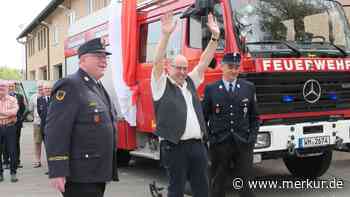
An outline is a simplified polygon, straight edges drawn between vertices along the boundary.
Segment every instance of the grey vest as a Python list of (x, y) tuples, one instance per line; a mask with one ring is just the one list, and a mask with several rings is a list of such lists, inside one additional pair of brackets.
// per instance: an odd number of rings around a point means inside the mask
[[(184, 97), (179, 87), (175, 86), (168, 78), (167, 80), (166, 88), (162, 97), (158, 101), (154, 101), (154, 105), (156, 120), (156, 125), (157, 125), (155, 134), (167, 140), (176, 144), (178, 143), (182, 135), (184, 134), (186, 126), (187, 110), (186, 102)], [(202, 134), (206, 132), (206, 128), (201, 103), (197, 95), (195, 86), (191, 78), (187, 76), (186, 80), (187, 84), (187, 89), (191, 92), (192, 96), (192, 100), (193, 106), (197, 116)]]

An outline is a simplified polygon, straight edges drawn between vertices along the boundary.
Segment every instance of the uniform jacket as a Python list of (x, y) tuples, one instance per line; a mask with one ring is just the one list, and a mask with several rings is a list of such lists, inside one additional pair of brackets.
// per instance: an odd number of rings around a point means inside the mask
[(43, 96), (37, 98), (37, 111), (40, 118), (40, 125), (43, 132), (45, 127), (47, 114), (49, 103), (49, 101)]
[(259, 125), (255, 92), (255, 86), (251, 83), (242, 79), (237, 79), (237, 80), (233, 95), (231, 95), (226, 89), (222, 80), (220, 80), (212, 84), (206, 85), (203, 103), (204, 116), (208, 124), (209, 136), (209, 141), (212, 143), (218, 143), (223, 141), (230, 137), (243, 143), (255, 143)]
[(23, 125), (24, 118), (24, 114), (26, 106), (25, 105), (24, 96), (18, 93), (13, 93), (13, 95), (17, 100), (17, 101), (19, 108), (17, 114), (17, 120), (16, 124), (18, 127), (22, 127)]
[(48, 111), (47, 120), (45, 129), (47, 156), (48, 154), (49, 177), (66, 177), (68, 181), (79, 182), (106, 182), (112, 180), (113, 166), (113, 161), (115, 142), (115, 135), (116, 129), (114, 125), (117, 119), (116, 111), (107, 94), (103, 88), (104, 95), (103, 96), (95, 80), (89, 77), (87, 73), (80, 69), (76, 73), (65, 78), (57, 82), (54, 86)]

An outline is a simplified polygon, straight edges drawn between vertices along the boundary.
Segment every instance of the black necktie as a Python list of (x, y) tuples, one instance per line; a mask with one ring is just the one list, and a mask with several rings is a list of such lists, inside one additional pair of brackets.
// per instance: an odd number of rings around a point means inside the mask
[(109, 102), (107, 98), (107, 96), (104, 90), (104, 88), (101, 82), (99, 81), (98, 80), (97, 85), (98, 89), (100, 94), (105, 101), (107, 101), (108, 104)]
[(233, 91), (234, 93), (233, 88), (233, 84), (231, 83), (229, 83), (229, 91), (230, 95), (233, 95)]

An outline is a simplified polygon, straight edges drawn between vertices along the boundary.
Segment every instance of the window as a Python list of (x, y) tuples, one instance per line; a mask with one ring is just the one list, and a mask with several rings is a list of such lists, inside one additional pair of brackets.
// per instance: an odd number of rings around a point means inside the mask
[(38, 47), (38, 51), (42, 50), (41, 49), (41, 32), (40, 30), (37, 34)]
[[(202, 33), (201, 22), (201, 18), (197, 16), (191, 16), (189, 22), (189, 46), (193, 48), (202, 48), (202, 37), (203, 37)], [(214, 16), (217, 20), (218, 25), (220, 29), (220, 37), (218, 45), (218, 49), (221, 50), (225, 48), (225, 41), (224, 22), (222, 9), (220, 4), (216, 4), (214, 7)]]
[(93, 4), (94, 0), (86, 0), (87, 2), (86, 6), (87, 4), (87, 15), (91, 14), (93, 11)]
[(46, 41), (47, 43), (46, 38), (46, 34), (47, 32), (45, 27), (43, 30), (43, 48), (46, 48)]
[(106, 7), (110, 4), (110, 0), (103, 0), (104, 6), (105, 7)]
[[(161, 36), (161, 25), (160, 21), (156, 21), (148, 24), (143, 24), (141, 27), (141, 35), (143, 35), (140, 39), (140, 62), (152, 62), (153, 59), (155, 55), (155, 50)], [(182, 23), (178, 23), (177, 29), (174, 31), (170, 38), (166, 52), (166, 56), (169, 58), (173, 58), (178, 54), (181, 52), (182, 30)], [(174, 15), (174, 20), (180, 21), (179, 16), (180, 15), (176, 15), (175, 17)]]
[(75, 22), (76, 16), (76, 15), (75, 11), (71, 11), (70, 13), (69, 11), (68, 18), (69, 25), (71, 25)]
[(31, 37), (30, 39), (29, 37), (28, 46), (28, 56), (30, 57), (34, 55), (35, 51), (35, 37)]
[(42, 28), (37, 34), (38, 46), (38, 50), (40, 51), (46, 47), (46, 42), (45, 44), (46, 40), (46, 37), (45, 32), (46, 34), (45, 28)]
[(57, 25), (53, 25), (52, 34), (53, 34), (52, 39), (52, 43), (53, 45), (57, 45), (59, 41), (59, 30)]

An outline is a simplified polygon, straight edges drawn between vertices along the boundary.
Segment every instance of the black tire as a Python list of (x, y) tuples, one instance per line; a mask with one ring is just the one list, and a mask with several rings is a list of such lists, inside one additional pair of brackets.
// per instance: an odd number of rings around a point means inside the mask
[(293, 176), (305, 178), (317, 178), (323, 175), (328, 169), (331, 163), (332, 159), (332, 150), (325, 150), (322, 155), (310, 157), (306, 157), (302, 158), (294, 156), (292, 157), (286, 157), (283, 159), (286, 166), (289, 171)]
[(130, 152), (127, 150), (117, 150), (117, 163), (118, 167), (123, 167), (128, 166), (129, 162), (131, 158)]

